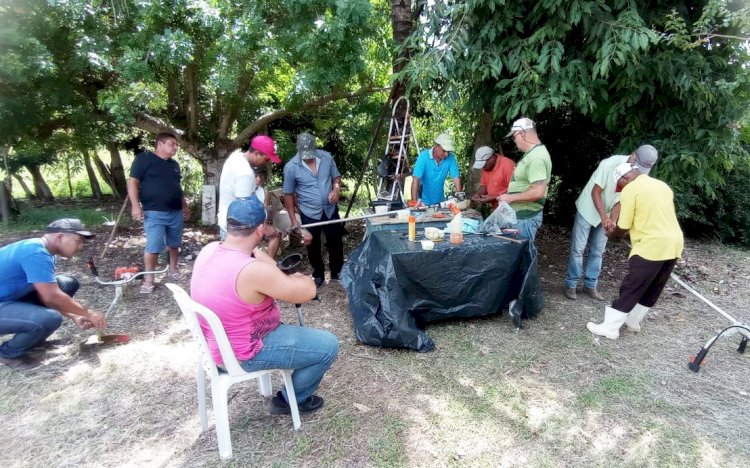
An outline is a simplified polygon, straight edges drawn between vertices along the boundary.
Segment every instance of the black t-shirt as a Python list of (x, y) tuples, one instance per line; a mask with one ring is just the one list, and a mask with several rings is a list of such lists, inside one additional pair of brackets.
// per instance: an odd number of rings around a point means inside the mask
[(136, 156), (130, 171), (130, 177), (140, 180), (140, 199), (143, 210), (162, 211), (173, 211), (182, 209), (182, 200), (181, 177), (179, 165), (172, 158), (164, 160), (152, 152), (147, 151)]

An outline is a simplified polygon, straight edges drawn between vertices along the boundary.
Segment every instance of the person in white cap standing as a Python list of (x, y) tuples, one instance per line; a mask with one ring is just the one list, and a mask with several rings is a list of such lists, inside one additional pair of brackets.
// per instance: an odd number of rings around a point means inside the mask
[(614, 155), (601, 161), (582, 191), (576, 202), (577, 209), (571, 234), (571, 244), (564, 293), (566, 297), (572, 300), (577, 299), (576, 286), (583, 272), (583, 254), (587, 244), (589, 248), (584, 276), (584, 292), (596, 300), (605, 300), (597, 288), (603, 255), (607, 241), (606, 230), (610, 230), (616, 226), (619, 210), (620, 194), (615, 191), (616, 183), (612, 176), (614, 169), (625, 162), (634, 164), (642, 174), (648, 174), (658, 158), (657, 150), (652, 145), (642, 145), (629, 155)]
[(541, 142), (536, 131), (535, 124), (531, 119), (525, 117), (515, 121), (506, 137), (512, 137), (518, 149), (524, 153), (522, 158), (517, 164), (508, 188), (508, 193), (499, 196), (497, 201), (503, 201), (507, 203), (515, 210), (518, 221), (516, 226), (520, 232), (520, 236), (529, 239), (529, 248), (531, 253), (535, 255), (536, 251), (534, 244), (536, 234), (542, 223), (544, 205), (551, 176), (552, 163), (548, 150)]
[(626, 162), (616, 168), (614, 174), (617, 190), (622, 192), (620, 200), (621, 207), (616, 226), (606, 231), (609, 238), (629, 233), (632, 246), (628, 262), (628, 271), (621, 284), (618, 298), (614, 300), (611, 306), (605, 308), (604, 322), (600, 324), (587, 323), (587, 327), (592, 333), (612, 339), (618, 339), (620, 327), (624, 324), (632, 331), (640, 331), (640, 323), (659, 297), (684, 247), (683, 235), (676, 216), (673, 193), (667, 184), (642, 173), (636, 166)]
[(433, 147), (424, 150), (420, 153), (414, 166), (411, 191), (411, 201), (421, 200), (424, 205), (434, 205), (445, 200), (444, 186), (446, 178), (450, 174), (457, 193), (462, 192), (462, 186), (459, 176), (459, 170), (456, 158), (453, 152), (455, 148), (452, 136), (447, 133), (442, 133), (435, 138)]
[(482, 170), (478, 191), (472, 197), (472, 201), (481, 203), (490, 202), (493, 209), (497, 208), (498, 204), (497, 197), (502, 194), (506, 193), (515, 168), (515, 163), (511, 159), (504, 156), (501, 145), (496, 153), (490, 146), (482, 146), (475, 151), (475, 161), (472, 168)]

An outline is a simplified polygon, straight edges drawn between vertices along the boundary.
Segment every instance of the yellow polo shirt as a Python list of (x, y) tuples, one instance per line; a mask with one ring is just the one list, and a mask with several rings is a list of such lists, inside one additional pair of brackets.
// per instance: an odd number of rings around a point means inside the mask
[(630, 256), (637, 255), (647, 260), (654, 261), (670, 260), (680, 257), (684, 246), (684, 238), (676, 216), (672, 191), (666, 183), (642, 174), (623, 188), (620, 199), (621, 209), (617, 227), (628, 230), (632, 245)]

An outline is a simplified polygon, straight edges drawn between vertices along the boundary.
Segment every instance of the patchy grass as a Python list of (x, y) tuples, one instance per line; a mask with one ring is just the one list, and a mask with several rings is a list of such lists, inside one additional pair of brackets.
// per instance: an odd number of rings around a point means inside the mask
[[(128, 345), (84, 351), (78, 345), (91, 332), (79, 332), (67, 321), (55, 336), (74, 340), (56, 354), (47, 353), (45, 368), (23, 374), (0, 367), (0, 411), (5, 431), (0, 443), (1, 466), (341, 466), (413, 467), (474, 466), (673, 466), (744, 467), (750, 455), (746, 424), (750, 387), (748, 356), (737, 353), (737, 336), (717, 341), (698, 375), (687, 370), (687, 357), (728, 323), (671, 282), (638, 334), (624, 333), (619, 340), (595, 340), (585, 328), (586, 320), (601, 320), (604, 305), (584, 297), (573, 303), (561, 295), (567, 244), (565, 234), (545, 227), (538, 240), (546, 305), (540, 316), (516, 333), (506, 316), (444, 322), (427, 327), (438, 348), (430, 353), (368, 347), (356, 343), (344, 291), (334, 283), (321, 289), (322, 301), (303, 306), (307, 324), (334, 332), (340, 339), (342, 353), (318, 392), (327, 400), (323, 410), (302, 416), (302, 430), (293, 431), (290, 417), (271, 415), (253, 383), (230, 388), (230, 420), (234, 460), (220, 462), (210, 409), (208, 432), (201, 434), (197, 411), (192, 341), (167, 290), (159, 286), (151, 296), (138, 295), (137, 288), (128, 289), (109, 324), (110, 332), (128, 331), (133, 339)], [(690, 241), (677, 273), (738, 319), (750, 322), (750, 253), (717, 245)], [(59, 262), (59, 270), (81, 277), (80, 300), (93, 308), (106, 309), (114, 290), (94, 284), (81, 260), (100, 251), (109, 229), (97, 226), (98, 239), (77, 259)], [(142, 246), (127, 239), (143, 235), (137, 226), (123, 233), (99, 268), (102, 273), (140, 260)], [(611, 300), (616, 294), (626, 261), (626, 249), (615, 243), (608, 248), (600, 290)], [(198, 230), (187, 231), (181, 269), (189, 273), (193, 255), (207, 239)], [(292, 305), (283, 304), (283, 320), (294, 324), (296, 315)], [(362, 234), (350, 227), (352, 243)]]

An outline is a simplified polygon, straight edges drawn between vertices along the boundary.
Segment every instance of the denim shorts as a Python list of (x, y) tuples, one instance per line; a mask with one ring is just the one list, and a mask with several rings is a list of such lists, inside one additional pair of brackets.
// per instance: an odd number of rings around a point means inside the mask
[(146, 236), (146, 242), (145, 253), (157, 254), (163, 251), (167, 245), (172, 248), (176, 248), (180, 247), (184, 220), (182, 210), (170, 211), (149, 211), (144, 211), (144, 228)]

